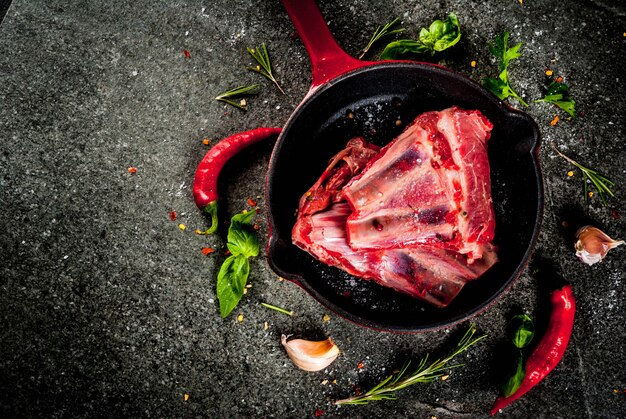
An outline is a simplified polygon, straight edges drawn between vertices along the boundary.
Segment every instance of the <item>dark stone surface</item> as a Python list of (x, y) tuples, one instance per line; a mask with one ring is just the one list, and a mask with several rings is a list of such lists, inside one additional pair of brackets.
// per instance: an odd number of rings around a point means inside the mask
[[(262, 256), (253, 260), (249, 291), (229, 319), (220, 319), (214, 288), (222, 252), (206, 257), (199, 251), (203, 246), (223, 247), (221, 236), (202, 237), (192, 231), (207, 226), (207, 220), (194, 205), (190, 189), (195, 167), (208, 148), (200, 142), (206, 137), (214, 143), (225, 135), (259, 126), (281, 126), (308, 89), (310, 73), (307, 55), (279, 1), (100, 2), (15, 0), (0, 28), (0, 409), (2, 417), (312, 417), (318, 408), (328, 417), (485, 417), (498, 391), (507, 318), (519, 308), (537, 317), (539, 329), (547, 315), (545, 287), (526, 272), (507, 294), (474, 321), (489, 338), (460, 357), (467, 365), (451, 372), (449, 380), (417, 385), (398, 394), (398, 400), (337, 409), (330, 402), (370, 386), (410, 357), (443, 353), (467, 325), (425, 334), (400, 335), (367, 330), (331, 315), (329, 323), (321, 319), (328, 312), (294, 284), (278, 280)], [(578, 225), (574, 215), (582, 214), (614, 236), (626, 237), (623, 208), (626, 180), (624, 77), (626, 11), (619, 2), (593, 1), (550, 2), (378, 1), (355, 0), (348, 2), (321, 1), (321, 8), (341, 46), (356, 55), (376, 26), (400, 15), (411, 37), (433, 20), (455, 10), (463, 26), (463, 40), (452, 50), (436, 59), (476, 80), (497, 74), (485, 44), (502, 30), (511, 30), (513, 42), (523, 41), (523, 56), (511, 65), (512, 82), (528, 101), (542, 96), (546, 67), (565, 77), (584, 116), (572, 122), (549, 123), (558, 111), (546, 104), (534, 104), (527, 110), (541, 128), (544, 145), (540, 151), (546, 191), (546, 208), (538, 248), (573, 284), (579, 305), (572, 340), (562, 363), (539, 386), (504, 412), (509, 417), (618, 417), (626, 415), (625, 290), (625, 247), (612, 251), (603, 263), (589, 267), (579, 262), (561, 233), (563, 220)], [(263, 209), (263, 180), (272, 146), (262, 145), (244, 153), (228, 166), (221, 181), (226, 213), (232, 214), (246, 206), (246, 198), (255, 197)], [(331, 335), (343, 353), (325, 372), (307, 373), (295, 369), (279, 344), (281, 333), (310, 338)], [(580, 172), (568, 178), (569, 165), (554, 153), (552, 145), (582, 162), (611, 176), (616, 184), (613, 212), (594, 197), (588, 206), (583, 204)], [(269, 82), (244, 69), (251, 63), (245, 47), (268, 43), (277, 75), (288, 95), (282, 96)], [(251, 100), (247, 114), (211, 99), (232, 86), (260, 82), (263, 93)], [(260, 307), (261, 300), (295, 310), (293, 318)], [(265, 243), (269, 232), (263, 221), (260, 232)], [(176, 223), (168, 218), (172, 209), (179, 214)], [(139, 169), (134, 176), (126, 171), (131, 165)]]

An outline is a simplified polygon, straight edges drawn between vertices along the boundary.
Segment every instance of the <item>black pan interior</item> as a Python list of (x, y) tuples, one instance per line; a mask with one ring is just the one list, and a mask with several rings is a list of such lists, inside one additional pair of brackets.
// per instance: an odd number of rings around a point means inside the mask
[[(400, 331), (420, 331), (447, 326), (476, 314), (506, 290), (524, 269), (537, 235), (542, 211), (543, 190), (536, 154), (539, 138), (537, 126), (530, 117), (507, 107), (477, 84), (449, 70), (427, 64), (389, 63), (360, 69), (332, 81), (309, 97), (292, 115), (274, 149), (268, 174), (267, 188), (272, 234), (268, 257), (271, 266), (279, 275), (298, 282), (321, 303), (346, 318), (360, 324), (378, 329)], [(338, 269), (327, 266), (291, 244), (291, 232), (299, 199), (324, 171), (330, 158), (353, 136), (363, 136), (375, 144), (383, 145), (390, 141), (416, 116), (425, 111), (443, 109), (453, 105), (468, 109), (479, 109), (495, 124), (489, 144), (492, 190), (497, 223), (495, 243), (499, 246), (499, 263), (479, 279), (467, 285), (453, 302), (444, 309), (436, 308), (368, 281), (353, 277)]]

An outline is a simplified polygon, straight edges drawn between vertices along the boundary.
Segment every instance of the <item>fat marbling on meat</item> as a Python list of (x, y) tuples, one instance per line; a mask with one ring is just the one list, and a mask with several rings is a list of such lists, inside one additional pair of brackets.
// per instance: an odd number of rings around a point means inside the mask
[(440, 111), (427, 112), (419, 116), (395, 139), (380, 150), (361, 138), (350, 139), (345, 149), (336, 155), (318, 181), (300, 199), (298, 218), (292, 232), (293, 243), (319, 260), (361, 278), (368, 279), (441, 307), (448, 305), (468, 281), (478, 278), (498, 260), (492, 242), (494, 237), (495, 219), (492, 203), (487, 144), (493, 126), (482, 113), (453, 107)]

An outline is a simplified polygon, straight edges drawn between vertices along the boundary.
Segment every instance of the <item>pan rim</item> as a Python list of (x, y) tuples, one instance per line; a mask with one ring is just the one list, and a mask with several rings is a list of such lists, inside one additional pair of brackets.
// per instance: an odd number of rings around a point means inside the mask
[[(342, 317), (354, 323), (374, 330), (401, 333), (418, 333), (437, 330), (449, 327), (469, 319), (485, 311), (507, 293), (527, 268), (537, 243), (542, 223), (544, 204), (544, 193), (543, 182), (538, 155), (541, 139), (538, 126), (528, 114), (513, 108), (489, 92), (477, 82), (460, 73), (435, 64), (419, 62), (389, 61), (364, 66), (345, 73), (310, 91), (294, 111), (286, 123), (273, 149), (266, 178), (265, 198), (268, 203), (268, 221), (270, 237), (267, 249), (268, 262), (272, 270), (281, 276), (297, 284), (322, 305)], [(399, 68), (418, 69), (439, 73), (446, 77), (450, 77), (479, 90), (485, 98), (502, 111), (506, 117), (520, 119), (530, 127), (533, 141), (528, 150), (532, 163), (537, 193), (536, 217), (532, 234), (521, 259), (508, 279), (488, 298), (469, 310), (452, 317), (426, 325), (400, 325), (368, 319), (355, 314), (332, 302), (310, 285), (303, 276), (293, 272), (288, 272), (275, 264), (273, 255), (279, 245), (279, 241), (283, 239), (276, 234), (276, 224), (272, 208), (274, 192), (271, 181), (274, 176), (281, 149), (291, 128), (310, 103), (337, 84), (369, 72)]]

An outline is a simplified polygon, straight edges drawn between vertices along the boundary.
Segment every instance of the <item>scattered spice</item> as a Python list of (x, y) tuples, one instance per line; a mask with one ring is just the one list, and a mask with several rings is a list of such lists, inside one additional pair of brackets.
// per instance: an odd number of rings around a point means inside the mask
[(185, 231), (186, 229), (186, 225), (181, 223), (178, 226), (181, 231)]
[(574, 172), (570, 170), (570, 171), (567, 172), (567, 176), (572, 177), (574, 174)]
[(402, 125), (402, 121), (399, 119), (398, 118), (395, 122), (395, 125), (398, 127)]
[(202, 142), (204, 145), (208, 145), (210, 144), (210, 140), (208, 138), (204, 138)]
[(254, 230), (258, 231), (260, 228), (261, 227), (257, 224), (254, 224), (253, 227)]
[(257, 203), (257, 202), (250, 198), (247, 199), (247, 204), (252, 207), (256, 207)]
[(594, 194), (593, 191), (589, 191), (588, 193), (588, 197), (591, 198), (592, 198)]
[(269, 329), (269, 325), (267, 321), (265, 321), (264, 324), (263, 328), (266, 332)]
[(137, 170), (139, 170), (135, 167), (130, 167), (126, 170), (130, 173), (133, 174), (137, 173)]
[(215, 249), (208, 247), (203, 247), (201, 250), (204, 255), (208, 255), (215, 252)]
[(169, 215), (171, 221), (175, 221), (177, 218), (177, 213), (175, 211), (171, 211)]
[(323, 385), (329, 384), (327, 383), (330, 382), (326, 379), (325, 379), (320, 383)]
[(472, 60), (470, 64), (472, 68), (475, 68), (477, 64), (478, 63), (474, 60)]
[(325, 313), (322, 319), (324, 323), (326, 323), (330, 322), (331, 318), (330, 315), (326, 314)]
[(449, 375), (444, 375), (442, 376), (441, 377), (441, 381), (444, 381), (448, 379), (449, 377)]
[(317, 407), (314, 413), (315, 417), (320, 417), (320, 416), (324, 415), (325, 412), (322, 410), (318, 408)]
[(362, 361), (358, 363), (357, 366), (358, 369), (363, 369), (365, 366), (363, 362)]
[(244, 315), (243, 314), (239, 314), (237, 317), (237, 321), (241, 323), (241, 321), (242, 323), (244, 319)]
[(552, 70), (548, 69), (545, 71), (545, 75), (549, 77), (553, 75), (553, 74)]
[(184, 51), (183, 49), (183, 53), (186, 58), (189, 59), (191, 58), (191, 55), (189, 51), (185, 49)]
[(183, 400), (186, 401), (188, 401), (190, 396), (188, 395), (190, 394), (185, 393), (183, 396)]
[(555, 116), (551, 122), (550, 123), (551, 126), (555, 126), (558, 123), (559, 119), (560, 119), (558, 115), (555, 115)]
[(555, 81), (558, 83), (562, 83), (563, 79), (563, 78), (564, 77), (561, 76), (557, 77)]

